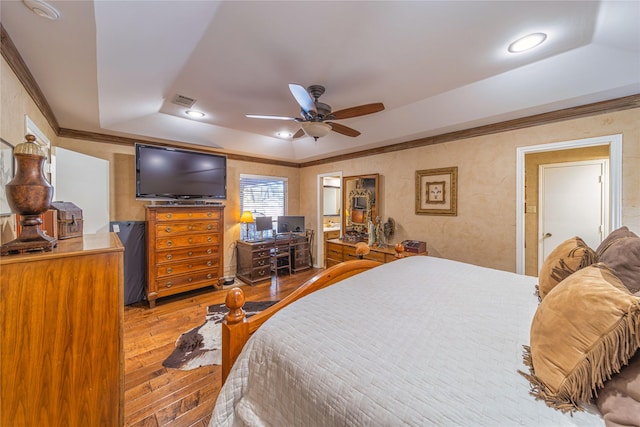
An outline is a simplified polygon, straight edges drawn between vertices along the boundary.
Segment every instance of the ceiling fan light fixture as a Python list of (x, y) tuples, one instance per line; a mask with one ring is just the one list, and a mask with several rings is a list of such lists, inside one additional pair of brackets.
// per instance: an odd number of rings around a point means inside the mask
[(332, 129), (331, 125), (321, 122), (302, 122), (301, 126), (303, 130), (308, 136), (312, 137), (316, 140), (327, 135)]
[(538, 46), (546, 40), (547, 36), (545, 33), (536, 33), (530, 34), (519, 39), (510, 44), (507, 50), (512, 53), (518, 53), (526, 51), (534, 48)]
[(286, 139), (292, 138), (293, 134), (291, 132), (285, 131), (280, 131), (276, 133), (277, 136), (283, 138), (288, 138)]

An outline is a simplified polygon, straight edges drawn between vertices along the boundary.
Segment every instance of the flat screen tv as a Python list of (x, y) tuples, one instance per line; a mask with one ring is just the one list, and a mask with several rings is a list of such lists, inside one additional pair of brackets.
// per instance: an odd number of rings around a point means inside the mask
[(136, 183), (136, 199), (226, 199), (227, 194), (226, 183), (226, 156), (217, 154), (166, 147), (139, 144), (135, 144)]
[(305, 216), (277, 216), (277, 233), (298, 232), (305, 232)]

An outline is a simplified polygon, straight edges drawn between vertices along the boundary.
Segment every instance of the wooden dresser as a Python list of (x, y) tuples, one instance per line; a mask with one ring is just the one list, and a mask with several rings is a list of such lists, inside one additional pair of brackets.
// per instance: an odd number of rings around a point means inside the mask
[[(333, 239), (325, 242), (325, 251), (326, 255), (325, 266), (330, 267), (339, 263), (350, 260), (357, 259), (357, 256), (355, 252), (355, 243), (344, 242), (338, 239)], [(388, 248), (383, 248), (371, 247), (368, 255), (364, 256), (364, 259), (374, 260), (383, 263), (391, 262), (398, 258), (395, 257), (396, 253), (392, 244)], [(404, 252), (404, 256), (428, 255), (428, 252), (418, 253), (414, 253)]]
[(0, 257), (0, 346), (1, 350), (0, 367), (1, 388), (0, 426), (123, 426), (124, 367), (123, 348), (123, 247), (115, 233), (102, 233), (59, 241), (58, 246), (49, 252), (30, 253)]
[(212, 205), (152, 205), (146, 207), (147, 255), (147, 283), (146, 292), (150, 307), (154, 307), (157, 298), (163, 297), (191, 290), (209, 286), (221, 289), (223, 281), (223, 240), (224, 206)]

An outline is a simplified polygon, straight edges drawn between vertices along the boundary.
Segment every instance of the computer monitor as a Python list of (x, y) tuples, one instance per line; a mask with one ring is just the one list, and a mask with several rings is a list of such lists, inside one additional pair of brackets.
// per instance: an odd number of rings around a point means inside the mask
[(273, 224), (272, 217), (270, 216), (266, 216), (262, 217), (256, 217), (255, 219), (256, 227), (256, 231), (260, 232), (263, 231), (272, 230), (273, 228)]
[(305, 221), (304, 216), (278, 216), (277, 221), (277, 233), (296, 232), (305, 232)]

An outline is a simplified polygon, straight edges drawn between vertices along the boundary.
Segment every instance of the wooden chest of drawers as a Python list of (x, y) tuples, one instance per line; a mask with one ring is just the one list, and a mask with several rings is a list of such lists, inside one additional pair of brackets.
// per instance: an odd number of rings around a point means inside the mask
[(146, 207), (147, 249), (147, 298), (151, 307), (155, 306), (155, 299), (195, 289), (210, 286), (220, 289), (224, 280), (223, 275), (223, 242), (224, 206), (176, 205), (178, 206), (150, 206)]
[[(325, 249), (326, 257), (325, 264), (327, 268), (345, 261), (357, 259), (357, 256), (355, 252), (355, 244), (344, 242), (338, 239), (333, 239), (325, 242)], [(365, 259), (377, 261), (383, 263), (391, 262), (397, 259), (395, 256), (395, 251), (392, 246), (385, 248), (380, 248), (374, 247), (370, 248), (370, 253), (363, 257)], [(428, 255), (428, 252), (418, 253), (412, 253), (404, 252), (404, 256)]]

